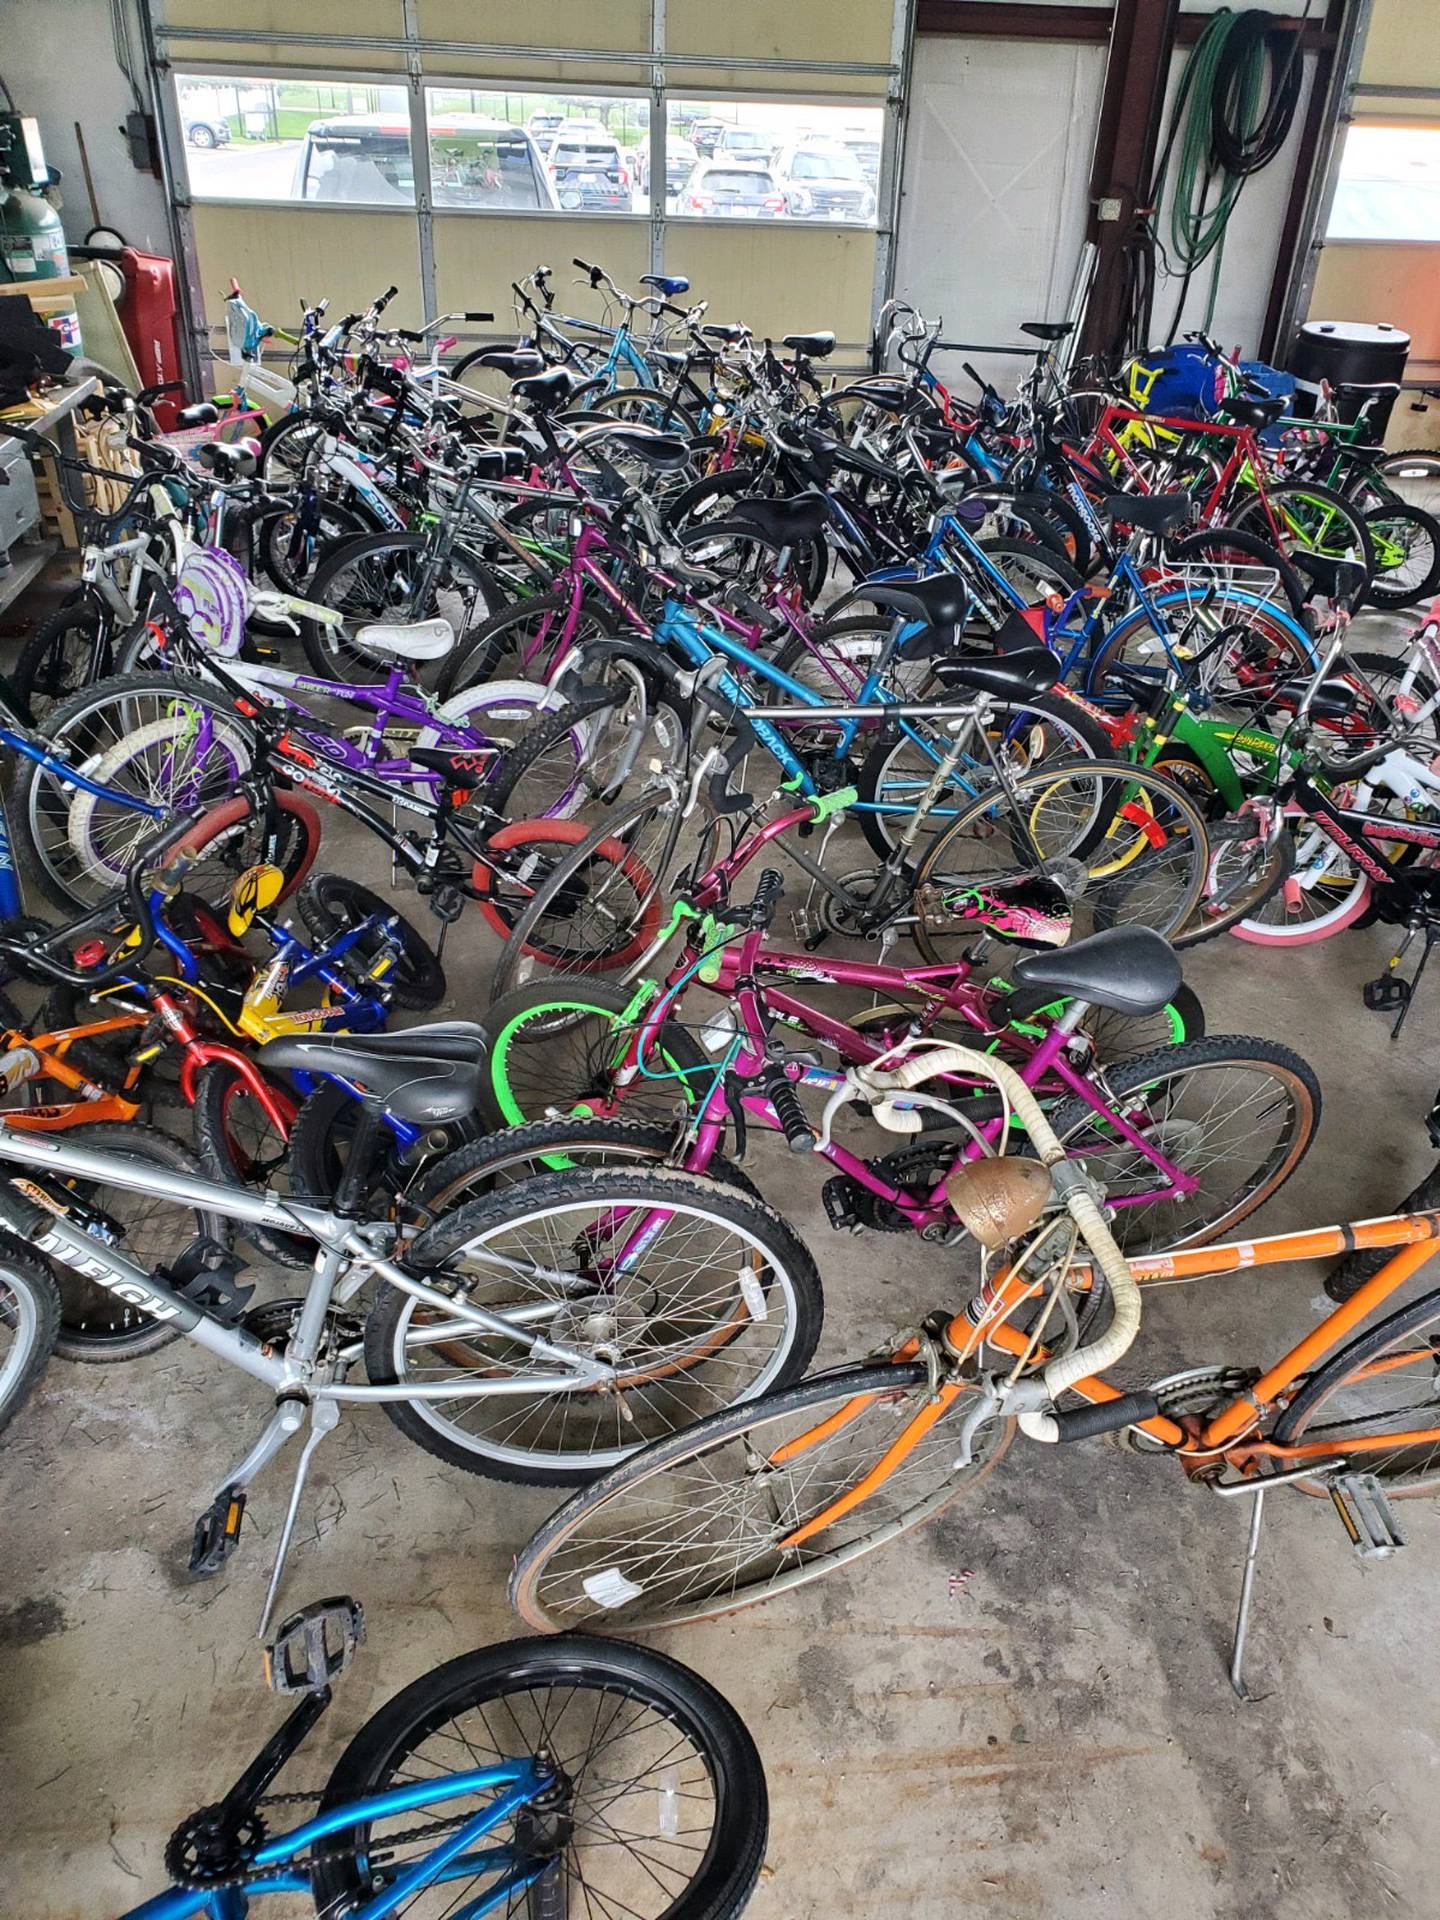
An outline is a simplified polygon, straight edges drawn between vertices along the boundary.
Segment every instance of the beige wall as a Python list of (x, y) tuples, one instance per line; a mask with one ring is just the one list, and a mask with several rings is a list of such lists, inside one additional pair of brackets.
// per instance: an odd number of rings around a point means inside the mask
[[(1311, 319), (1384, 322), (1401, 327), (1413, 336), (1408, 373), (1411, 379), (1440, 378), (1440, 245), (1353, 240), (1328, 242), (1322, 251), (1309, 313)], [(1353, 109), (1357, 119), (1390, 123), (1440, 118), (1440, 0), (1375, 0)], [(1435, 437), (1423, 415), (1413, 414), (1403, 401), (1394, 412), (1387, 439), (1394, 446)], [(1433, 88), (1427, 96), (1391, 100), (1364, 91), (1365, 85)]]
[(280, 326), (293, 327), (299, 319), (299, 299), (328, 296), (333, 315), (363, 309), (393, 281), (401, 290), (386, 316), (394, 324), (413, 327), (421, 324), (416, 223), (412, 213), (339, 208), (230, 206), (208, 202), (194, 208), (195, 234), (205, 306), (212, 328), (224, 321), (224, 298), (231, 275), (239, 280), (248, 303), (260, 314)]

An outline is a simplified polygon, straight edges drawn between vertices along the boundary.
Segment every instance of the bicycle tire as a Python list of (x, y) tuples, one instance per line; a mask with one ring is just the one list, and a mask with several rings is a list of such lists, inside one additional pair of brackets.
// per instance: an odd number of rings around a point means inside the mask
[[(1009, 886), (1022, 901), (1034, 882), (1034, 814), (1063, 783), (1113, 781), (1113, 792), (1090, 808), (1088, 827), (1081, 821), (1062, 853), (1045, 853), (1046, 866), (1065, 861), (1051, 882), (1064, 896), (1068, 909), (1079, 903), (1099, 927), (1117, 923), (1147, 925), (1167, 938), (1191, 918), (1201, 897), (1208, 866), (1208, 841), (1203, 817), (1181, 785), (1124, 760), (1083, 760), (1051, 762), (1012, 781), (1016, 805), (1029, 808), (1026, 829), (1033, 851), (1007, 856), (1014, 873), (968, 881), (958, 872), (946, 881), (945, 866), (964, 857), (957, 852), (971, 828), (982, 828), (994, 814), (998, 789), (978, 797), (938, 831), (917, 863), (915, 877), (916, 915), (910, 932), (927, 964), (946, 965), (947, 957), (936, 944), (936, 931), (973, 939), (976, 923), (953, 914), (945, 905), (945, 887), (971, 892)], [(1134, 889), (1141, 860), (1154, 870), (1138, 841), (1146, 841), (1151, 856), (1172, 845), (1184, 861), (1176, 866), (1176, 883), (1141, 918)], [(1072, 940), (1092, 929), (1071, 927)], [(1128, 895), (1116, 876), (1128, 873)], [(1068, 831), (1055, 815), (1057, 834)], [(934, 915), (927, 900), (939, 906)]]
[[(1274, 483), (1266, 481), (1265, 496), (1274, 510), (1287, 500), (1307, 501), (1321, 509), (1322, 517), (1329, 522), (1326, 547), (1310, 550), (1294, 527), (1280, 528), (1281, 538), (1276, 540), (1263, 500), (1258, 493), (1229, 514), (1225, 523), (1281, 546), (1281, 550), (1301, 574), (1305, 574), (1304, 551), (1314, 550), (1334, 559), (1344, 558), (1353, 552), (1364, 567), (1367, 591), (1374, 578), (1376, 561), (1374, 543), (1362, 513), (1342, 495), (1322, 484), (1303, 481)], [(1337, 528), (1344, 528), (1350, 537), (1343, 547), (1337, 550), (1332, 542)], [(1294, 537), (1294, 544), (1285, 543), (1286, 530)]]
[(687, 440), (694, 441), (701, 437), (699, 424), (687, 407), (673, 396), (654, 387), (635, 386), (620, 388), (587, 402), (588, 413), (601, 418), (651, 426), (662, 432), (683, 434)]
[[(329, 1080), (321, 1082), (299, 1106), (291, 1136), (288, 1169), (290, 1191), (301, 1201), (330, 1209), (347, 1162), (360, 1104), (346, 1089)], [(480, 1122), (474, 1115), (429, 1131), (419, 1148), (404, 1154), (388, 1131), (372, 1162), (362, 1198), (364, 1208), (377, 1210), (388, 1219), (402, 1213), (410, 1223), (412, 1189), (434, 1162), (455, 1152), (478, 1133)]]
[[(170, 1344), (179, 1335), (170, 1324), (153, 1320), (137, 1308), (62, 1263), (54, 1262), (51, 1267), (60, 1293), (62, 1311), (55, 1351), (59, 1358), (87, 1364), (108, 1364), (136, 1358)], [(156, 1161), (171, 1171), (202, 1177), (206, 1171), (198, 1157), (167, 1132), (135, 1123), (99, 1122), (68, 1129), (68, 1139), (74, 1144)], [(226, 1215), (166, 1202), (168, 1211), (190, 1214), (198, 1224), (195, 1230), (214, 1241), (223, 1251), (231, 1245), (231, 1225)], [(157, 1233), (152, 1244), (135, 1250), (127, 1246), (128, 1230), (119, 1246), (147, 1270), (157, 1262), (172, 1259), (181, 1248), (173, 1230)], [(98, 1191), (94, 1182), (71, 1182), (83, 1196)], [(144, 1200), (142, 1193), (126, 1193), (125, 1200)]]
[[(913, 1394), (923, 1403), (932, 1392), (927, 1370), (920, 1365), (860, 1363), (824, 1373), (756, 1401), (709, 1416), (672, 1437), (653, 1443), (567, 1500), (546, 1520), (516, 1557), (508, 1588), (512, 1608), (529, 1627), (551, 1633), (607, 1623), (618, 1631), (661, 1628), (711, 1618), (794, 1589), (855, 1560), (920, 1525), (983, 1480), (1005, 1455), (1014, 1433), (1014, 1421), (1000, 1422), (985, 1456), (965, 1477), (956, 1477), (953, 1462), (959, 1419), (949, 1412), (937, 1426), (946, 1428), (940, 1484), (894, 1516), (847, 1540), (842, 1532), (807, 1561), (793, 1548), (794, 1564), (756, 1579), (752, 1590), (690, 1594), (646, 1605), (646, 1582), (617, 1564), (615, 1512), (626, 1494), (637, 1489), (658, 1533), (664, 1518), (655, 1489), (665, 1473), (681, 1473), (675, 1507), (688, 1510), (690, 1528), (703, 1508), (686, 1492), (683, 1469), (694, 1460), (716, 1488), (722, 1483), (710, 1460), (732, 1441), (747, 1458), (767, 1460), (779, 1445), (763, 1438), (759, 1449), (748, 1443), (752, 1431), (804, 1419), (808, 1434), (858, 1398)], [(545, 1575), (560, 1552), (574, 1544), (575, 1583), (584, 1598), (566, 1599), (564, 1614), (545, 1592)], [(593, 1573), (584, 1572), (582, 1533), (592, 1517), (602, 1533)], [(869, 1443), (843, 1459), (848, 1469), (847, 1486), (858, 1479), (872, 1453)], [(738, 1580), (745, 1537), (738, 1526), (733, 1532), (733, 1576)], [(884, 1437), (872, 1443), (877, 1458), (900, 1429), (892, 1417)], [(814, 1517), (800, 1505), (788, 1506), (780, 1496), (785, 1520)], [(605, 1576), (612, 1567), (635, 1593)], [(858, 1439), (858, 1419), (840, 1430)], [(827, 1504), (828, 1486), (818, 1494), (817, 1513)], [(765, 1533), (773, 1534), (773, 1509), (770, 1505)], [(599, 1573), (601, 1589), (584, 1586)]]
[[(544, 592), (501, 607), (473, 629), (463, 646), (455, 648), (443, 663), (436, 681), (436, 698), (447, 702), (459, 691), (497, 678), (513, 650), (517, 656), (507, 671), (528, 675), (532, 670), (527, 653), (534, 662), (537, 675), (547, 674), (554, 663), (548, 656), (552, 635), (558, 635), (573, 603), (568, 591)], [(582, 601), (577, 618), (582, 628), (587, 625), (602, 639), (615, 638), (618, 630), (604, 610), (587, 598)], [(512, 648), (511, 636), (528, 626), (543, 628), (536, 647)]]
[[(567, 1217), (598, 1218), (612, 1237), (629, 1234), (628, 1213), (638, 1207), (666, 1215), (658, 1236), (645, 1244), (644, 1298), (626, 1322), (624, 1291), (604, 1294), (608, 1333), (600, 1343), (614, 1353), (619, 1379), (604, 1396), (544, 1393), (527, 1396), (542, 1420), (558, 1398), (565, 1403), (557, 1445), (516, 1444), (527, 1411), (516, 1391), (500, 1396), (507, 1423), (502, 1438), (487, 1441), (437, 1412), (440, 1400), (386, 1400), (385, 1413), (417, 1446), (448, 1463), (492, 1478), (546, 1486), (572, 1486), (593, 1477), (649, 1440), (709, 1411), (702, 1399), (733, 1405), (800, 1378), (814, 1353), (824, 1320), (822, 1282), (810, 1252), (781, 1215), (763, 1203), (706, 1178), (670, 1170), (603, 1168), (540, 1175), (446, 1213), (414, 1239), (406, 1261), (411, 1268), (439, 1279), (477, 1238), (536, 1223), (548, 1245), (563, 1245)], [(700, 1256), (702, 1222), (718, 1222), (731, 1236), (722, 1289), (681, 1318), (679, 1335), (647, 1348), (643, 1343), (659, 1309), (665, 1224), (684, 1219), (677, 1242), (682, 1260)], [(365, 1322), (366, 1374), (374, 1384), (400, 1385), (425, 1353), (414, 1332), (425, 1324), (414, 1296), (382, 1284)], [(516, 1362), (481, 1350), (494, 1336), (452, 1334), (444, 1344), (464, 1354), (463, 1371), (514, 1373)], [(759, 1342), (774, 1334), (779, 1305), (779, 1334), (759, 1356), (754, 1381), (736, 1392), (737, 1345), (751, 1329)], [(580, 1404), (595, 1417), (596, 1445), (576, 1450), (571, 1409)], [(718, 1355), (725, 1356), (721, 1387), (715, 1390), (702, 1370)], [(507, 1255), (503, 1285), (517, 1287), (518, 1258)], [(593, 1254), (596, 1244), (594, 1223), (583, 1231)], [(594, 1342), (581, 1328), (572, 1338)]]
[[(768, 1839), (768, 1798), (763, 1767), (753, 1739), (729, 1702), (698, 1676), (666, 1655), (624, 1643), (576, 1635), (564, 1638), (522, 1639), (465, 1654), (418, 1678), (373, 1715), (353, 1738), (331, 1773), (319, 1807), (327, 1815), (413, 1776), (416, 1752), (432, 1734), (461, 1723), (472, 1756), (496, 1744), (481, 1713), (485, 1733), (460, 1718), (489, 1702), (546, 1690), (567, 1695), (567, 1705), (539, 1714), (542, 1729), (562, 1728), (569, 1702), (592, 1690), (619, 1703), (606, 1716), (609, 1772), (592, 1785), (581, 1754), (556, 1753), (566, 1773), (598, 1806), (604, 1845), (613, 1855), (616, 1825), (652, 1844), (651, 1827), (639, 1825), (631, 1793), (617, 1793), (614, 1728), (634, 1722), (637, 1708), (654, 1708), (670, 1733), (682, 1736), (701, 1760), (716, 1814), (703, 1848), (687, 1830), (689, 1885), (675, 1887), (681, 1873), (656, 1841), (648, 1873), (668, 1902), (653, 1920), (737, 1920), (760, 1874)], [(320, 1915), (348, 1910), (373, 1894), (375, 1882), (366, 1849), (371, 1829), (351, 1826), (334, 1832), (315, 1869), (314, 1897)], [(577, 1872), (562, 1864), (558, 1906), (525, 1908), (531, 1920), (571, 1911), (567, 1885), (590, 1886), (600, 1902), (610, 1881), (603, 1867), (580, 1880), (582, 1841), (572, 1834), (560, 1862), (574, 1850)], [(696, 1776), (672, 1761), (695, 1820), (702, 1809)], [(663, 1795), (647, 1788), (651, 1824), (663, 1819)], [(628, 1901), (623, 1908), (606, 1901), (599, 1910), (651, 1920)], [(506, 1707), (507, 1738), (521, 1730), (514, 1708)], [(576, 1834), (585, 1833), (583, 1812), (576, 1820)]]
[[(1379, 1271), (1396, 1249), (1355, 1249), (1341, 1258), (1324, 1280), (1323, 1289), (1327, 1296), (1338, 1304), (1343, 1304)], [(1408, 1194), (1388, 1211), (1398, 1215), (1440, 1210), (1440, 1162)]]
[[(421, 532), (366, 534), (336, 545), (316, 569), (305, 597), (313, 603), (328, 607), (327, 593), (335, 594), (345, 571), (367, 561), (430, 554), (430, 536)], [(348, 681), (356, 675), (382, 673), (394, 663), (391, 655), (368, 655), (356, 641), (302, 614), (299, 619), (302, 646), (310, 667), (318, 676)], [(445, 565), (468, 577), (467, 586), (485, 609), (484, 619), (495, 612), (504, 598), (493, 572), (459, 544), (446, 557)], [(390, 605), (387, 594), (385, 605), (367, 609), (360, 619), (413, 621), (432, 618), (436, 593), (442, 589), (432, 588), (425, 607)], [(466, 634), (455, 633), (455, 648), (465, 643)]]
[[(301, 919), (317, 947), (325, 948), (369, 918), (393, 919), (395, 924), (385, 937), (400, 948), (399, 957), (378, 986), (400, 1008), (415, 1011), (431, 1011), (445, 1000), (447, 990), (445, 972), (421, 933), (398, 909), (364, 886), (342, 875), (323, 871), (311, 875), (298, 890), (295, 901)], [(366, 937), (373, 946), (378, 937), (374, 932)], [(344, 972), (346, 959), (337, 963)], [(365, 950), (361, 947), (362, 969)]]
[(1192, 560), (1203, 560), (1216, 548), (1239, 554), (1276, 572), (1291, 614), (1299, 621), (1303, 616), (1306, 600), (1306, 586), (1298, 571), (1281, 551), (1270, 542), (1240, 528), (1204, 528), (1166, 544), (1164, 557), (1167, 562), (1187, 563)]
[[(1118, 1147), (1117, 1170), (1108, 1176), (1103, 1165), (1098, 1176), (1106, 1186), (1111, 1231), (1127, 1254), (1206, 1244), (1250, 1216), (1285, 1184), (1305, 1157), (1318, 1129), (1322, 1100), (1318, 1079), (1303, 1058), (1279, 1044), (1247, 1036), (1218, 1035), (1140, 1056), (1106, 1074), (1105, 1089), (1117, 1109), (1131, 1095), (1142, 1095), (1146, 1105), (1164, 1084), (1229, 1065), (1266, 1075), (1289, 1105), (1285, 1128), (1245, 1194), (1209, 1203), (1211, 1215), (1181, 1232), (1185, 1217), (1178, 1209), (1197, 1207), (1195, 1198), (1134, 1207), (1115, 1206), (1125, 1173), (1123, 1160), (1134, 1151), (1114, 1138), (1087, 1149), (1076, 1137), (1105, 1123), (1088, 1103), (1077, 1096), (1046, 1114), (1052, 1128), (1073, 1157), (1094, 1162), (1106, 1148)], [(1168, 1155), (1185, 1170), (1185, 1158), (1208, 1138), (1199, 1131), (1205, 1121), (1232, 1121), (1246, 1109), (1238, 1090), (1222, 1108), (1217, 1094), (1199, 1121), (1168, 1113), (1164, 1122), (1176, 1130), (1182, 1145)], [(1154, 1175), (1148, 1164), (1136, 1177), (1154, 1186)], [(1156, 1222), (1147, 1237), (1146, 1213)]]
[(1227, 904), (1215, 913), (1207, 910), (1204, 898), (1190, 919), (1171, 936), (1171, 944), (1181, 952), (1235, 929), (1280, 891), (1294, 869), (1294, 843), (1287, 832), (1265, 848), (1263, 863), (1256, 865), (1252, 856), (1250, 862), (1253, 878), (1243, 883), (1226, 879), (1226, 857), (1241, 849), (1248, 828), (1236, 817), (1210, 824), (1208, 831), (1211, 855), (1204, 894), (1210, 899), (1219, 888), (1226, 892)]
[(37, 725), (51, 709), (114, 669), (114, 617), (105, 601), (83, 588), (80, 595), (68, 600), (37, 627), (21, 649), (10, 672), (10, 682), (21, 703), (24, 716)]
[(0, 1432), (10, 1424), (36, 1387), (55, 1348), (60, 1319), (60, 1297), (53, 1275), (43, 1260), (14, 1236), (0, 1231), (0, 1327), (14, 1334), (14, 1343), (0, 1355)]
[[(1429, 601), (1440, 584), (1440, 521), (1421, 509), (1398, 500), (1366, 511), (1365, 521), (1377, 549), (1377, 571), (1366, 596), (1371, 606), (1391, 612)], [(1393, 535), (1385, 530), (1406, 523), (1417, 531), (1429, 545), (1429, 561), (1417, 579), (1407, 584), (1391, 579), (1399, 565), (1383, 566), (1382, 540), (1387, 549), (1394, 544)], [(1414, 550), (1413, 545), (1407, 549), (1405, 557), (1408, 562)]]
[[(1440, 1338), (1440, 1290), (1434, 1290), (1404, 1306), (1359, 1335), (1307, 1378), (1278, 1419), (1270, 1437), (1281, 1446), (1316, 1442), (1316, 1435), (1309, 1423), (1335, 1393), (1343, 1389), (1347, 1381), (1368, 1374), (1372, 1362), (1399, 1340), (1408, 1340), (1426, 1326), (1436, 1329), (1422, 1345), (1411, 1349), (1433, 1382), (1435, 1369), (1436, 1340)], [(1378, 1453), (1367, 1449), (1358, 1454), (1359, 1467), (1383, 1481), (1387, 1498), (1430, 1497), (1440, 1486), (1440, 1454), (1431, 1443), (1428, 1471), (1401, 1461), (1388, 1462)], [(1439, 1403), (1427, 1426), (1440, 1426)], [(1322, 1496), (1328, 1491), (1322, 1481), (1313, 1490)], [(1340, 1424), (1351, 1427), (1361, 1416), (1353, 1416)], [(1390, 1256), (1383, 1250), (1378, 1257), (1382, 1262)]]
[[(239, 1134), (249, 1108), (249, 1126), (269, 1125), (267, 1117), (255, 1105), (244, 1078), (235, 1066), (219, 1060), (207, 1063), (196, 1075), (193, 1087), (192, 1126), (196, 1152), (208, 1178), (227, 1185), (264, 1189), (277, 1184), (275, 1176), (288, 1166), (293, 1133), (280, 1142), (280, 1153), (257, 1157)], [(257, 1251), (291, 1271), (312, 1267), (317, 1244), (308, 1237), (248, 1221), (236, 1222), (235, 1232)], [(289, 1088), (276, 1083), (276, 1090), (292, 1105), (296, 1098)]]
[[(1319, 662), (1307, 633), (1285, 610), (1237, 590), (1227, 595), (1226, 606), (1248, 606), (1254, 609), (1253, 627), (1262, 634), (1276, 664), (1266, 669), (1264, 677), (1237, 696), (1218, 695), (1222, 701), (1230, 697), (1237, 713), (1248, 714), (1263, 706), (1279, 685), (1297, 675), (1312, 675)], [(1138, 637), (1143, 655), (1164, 655), (1145, 607), (1137, 607), (1117, 621), (1096, 652), (1086, 673), (1086, 688), (1098, 695), (1105, 693), (1105, 683), (1113, 667), (1123, 661), (1125, 647)], [(1160, 613), (1193, 607), (1193, 597), (1184, 590), (1169, 589), (1151, 593), (1151, 603)], [(1242, 661), (1243, 670), (1252, 674), (1257, 671), (1253, 660)], [(1206, 690), (1208, 698), (1217, 698), (1213, 679)]]
[[(480, 1106), (493, 1127), (513, 1126), (548, 1117), (568, 1117), (585, 1101), (603, 1097), (605, 1066), (621, 1044), (621, 1019), (634, 997), (630, 989), (603, 981), (566, 977), (527, 983), (492, 1001), (485, 1016), (491, 1039)], [(668, 1017), (661, 1025), (652, 1051), (665, 1063), (665, 1077), (631, 1084), (622, 1097), (628, 1118), (672, 1117), (681, 1101), (694, 1102), (718, 1065), (684, 1027)], [(535, 1102), (544, 1097), (550, 1113), (535, 1110)]]

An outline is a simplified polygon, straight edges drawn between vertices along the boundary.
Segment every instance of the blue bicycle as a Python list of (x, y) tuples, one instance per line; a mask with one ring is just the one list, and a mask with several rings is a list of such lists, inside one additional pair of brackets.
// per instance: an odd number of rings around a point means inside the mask
[[(489, 1914), (544, 1920), (731, 1920), (745, 1907), (763, 1862), (768, 1826), (767, 1785), (755, 1745), (730, 1704), (687, 1668), (646, 1648), (581, 1636), (524, 1640), (464, 1654), (418, 1679), (396, 1696), (356, 1734), (320, 1795), (270, 1792), (272, 1785), (329, 1706), (335, 1681), (364, 1639), (362, 1611), (353, 1600), (331, 1600), (307, 1607), (286, 1621), (265, 1654), (269, 1685), (300, 1700), (223, 1798), (182, 1821), (165, 1848), (169, 1887), (123, 1916), (123, 1920), (242, 1920), (263, 1895), (310, 1895), (324, 1920), (376, 1920), (401, 1913), (415, 1920), (478, 1920)], [(270, 1831), (270, 1810), (319, 1801), (315, 1813), (287, 1831)]]

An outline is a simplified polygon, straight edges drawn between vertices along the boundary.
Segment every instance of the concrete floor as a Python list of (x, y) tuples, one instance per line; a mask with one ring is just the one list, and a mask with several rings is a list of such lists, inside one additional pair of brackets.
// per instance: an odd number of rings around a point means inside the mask
[[(1244, 1542), (1244, 1514), (1183, 1482), (1177, 1470), (1090, 1443), (1053, 1453), (1019, 1442), (978, 1497), (848, 1572), (749, 1615), (660, 1637), (729, 1695), (758, 1739), (770, 1780), (772, 1835), (753, 1920), (908, 1914), (915, 1920), (1135, 1920), (1162, 1911), (1189, 1920), (1358, 1920), (1432, 1914), (1440, 1841), (1431, 1825), (1440, 1761), (1430, 1552), (1440, 1541), (1434, 1502), (1406, 1504), (1410, 1550), (1379, 1568), (1361, 1568), (1326, 1503), (1272, 1498), (1251, 1645), (1252, 1705), (1231, 1696), (1224, 1670)], [(225, 1787), (280, 1716), (261, 1686), (253, 1634), (285, 1486), (273, 1475), (256, 1490), (243, 1549), (221, 1581), (192, 1585), (182, 1571), (200, 1500), (265, 1416), (260, 1388), (181, 1344), (111, 1371), (55, 1364), (0, 1455), (0, 1723), (0, 1912), (29, 1920), (95, 1920), (158, 1889), (164, 1840), (181, 1817)], [(322, 1451), (286, 1593), (289, 1603), (349, 1591), (366, 1604), (370, 1639), (289, 1785), (319, 1785), (352, 1731), (404, 1682), (457, 1652), (513, 1633), (503, 1587), (512, 1553), (550, 1509), (549, 1496), (464, 1475), (413, 1449), (379, 1412), (353, 1415)], [(1225, 939), (1194, 954), (1186, 974), (1205, 1000), (1210, 1030), (1280, 1037), (1308, 1057), (1324, 1084), (1326, 1116), (1308, 1163), (1256, 1224), (1270, 1231), (1384, 1212), (1434, 1161), (1420, 1122), (1440, 1079), (1439, 976), (1396, 1047), (1359, 992), (1389, 951), (1377, 927), (1281, 959)], [(822, 1362), (862, 1353), (875, 1336), (957, 1296), (955, 1256), (903, 1238), (838, 1238), (823, 1221), (817, 1173), (799, 1193), (792, 1163), (757, 1159), (755, 1171), (817, 1252), (828, 1295)], [(1191, 1365), (1275, 1357), (1318, 1313), (1317, 1269), (1278, 1269), (1151, 1292), (1133, 1380)], [(475, 979), (451, 945), (452, 980)], [(484, 1013), (464, 991), (453, 1010)]]

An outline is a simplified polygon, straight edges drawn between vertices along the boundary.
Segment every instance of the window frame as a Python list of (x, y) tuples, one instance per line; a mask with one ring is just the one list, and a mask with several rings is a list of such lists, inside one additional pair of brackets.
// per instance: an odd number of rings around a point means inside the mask
[[(1330, 224), (1334, 217), (1335, 203), (1341, 189), (1344, 160), (1343, 146), (1340, 165), (1336, 172), (1334, 191), (1325, 218), (1325, 230), (1321, 237), (1322, 247), (1377, 247), (1440, 248), (1440, 233), (1426, 237), (1330, 233)], [(1427, 132), (1435, 135), (1440, 158), (1440, 117), (1424, 117), (1383, 114), (1356, 115), (1345, 127), (1345, 138), (1356, 128), (1389, 132)]]

